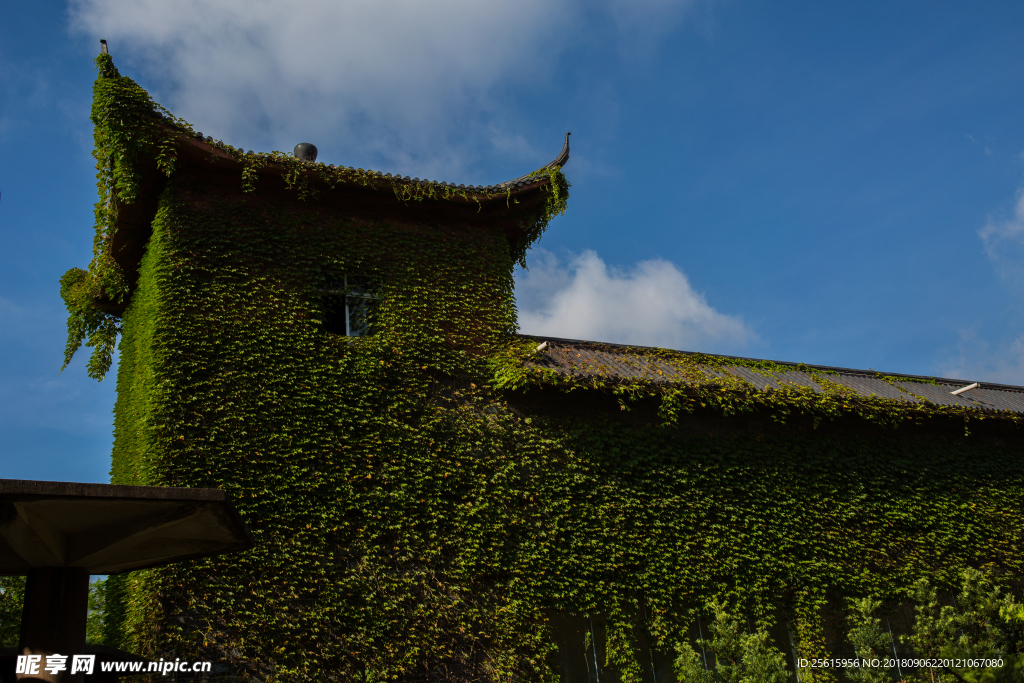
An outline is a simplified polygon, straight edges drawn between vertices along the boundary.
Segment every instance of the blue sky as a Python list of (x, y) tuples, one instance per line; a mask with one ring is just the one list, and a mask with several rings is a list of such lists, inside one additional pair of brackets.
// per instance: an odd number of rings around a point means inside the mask
[(460, 0), (366, 0), (286, 2), (275, 0), (80, 0), (10, 5), (0, 28), (0, 477), (107, 481), (115, 378), (97, 384), (84, 376), (84, 354), (60, 375), (65, 316), (56, 281), (67, 268), (89, 263), (95, 186), (88, 108), (98, 38), (107, 38), (118, 67), (204, 133), (250, 150), (290, 150), (299, 140), (316, 143), (323, 161), (458, 182), (491, 183), (519, 175), (554, 158), (565, 131), (572, 131), (572, 158), (566, 170), (573, 187), (569, 213), (553, 222), (518, 281), (524, 331), (842, 366), (1024, 384), (1024, 86), (1024, 3), (867, 2), (851, 3), (673, 0), (521, 0), (515, 4)]

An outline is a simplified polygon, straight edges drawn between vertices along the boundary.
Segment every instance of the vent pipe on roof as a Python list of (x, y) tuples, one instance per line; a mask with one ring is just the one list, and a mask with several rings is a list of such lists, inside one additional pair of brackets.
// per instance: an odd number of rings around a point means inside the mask
[(104, 54), (108, 54), (108, 48), (107, 41), (104, 39), (100, 39), (101, 47), (101, 52)]
[(303, 142), (296, 145), (294, 149), (294, 156), (301, 161), (315, 162), (317, 157), (318, 151), (314, 144)]
[(961, 388), (950, 392), (953, 395), (958, 395), (965, 392), (979, 387), (980, 383), (977, 382)]

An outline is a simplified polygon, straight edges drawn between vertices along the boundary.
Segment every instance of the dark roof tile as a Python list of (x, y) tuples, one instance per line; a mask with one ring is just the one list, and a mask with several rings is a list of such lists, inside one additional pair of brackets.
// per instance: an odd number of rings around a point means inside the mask
[[(824, 392), (821, 382), (849, 388), (855, 395), (916, 403), (925, 400), (938, 406), (959, 406), (988, 412), (1007, 411), (1024, 415), (1024, 387), (987, 383), (958, 395), (950, 392), (971, 385), (972, 381), (802, 364), (680, 351), (670, 353), (719, 359), (727, 362), (721, 365), (697, 365), (682, 369), (663, 355), (663, 349), (529, 335), (521, 335), (525, 339), (548, 343), (546, 349), (527, 364), (535, 367), (551, 369), (563, 376), (584, 380), (646, 380), (654, 384), (684, 385), (689, 382), (704, 381), (729, 374), (747, 381), (758, 390), (777, 390), (790, 386), (810, 388), (816, 392)], [(784, 369), (771, 372), (740, 364), (730, 365), (728, 360), (770, 364)]]

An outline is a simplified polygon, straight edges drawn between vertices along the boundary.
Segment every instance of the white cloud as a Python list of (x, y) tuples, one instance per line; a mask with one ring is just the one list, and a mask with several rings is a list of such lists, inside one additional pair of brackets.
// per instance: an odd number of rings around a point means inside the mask
[[(992, 343), (980, 337), (974, 329), (961, 330), (956, 353), (940, 364), (941, 374), (949, 377), (1009, 384), (1024, 384), (1024, 334), (1010, 341)], [(1018, 294), (1024, 281), (1024, 187), (1018, 193), (1011, 216), (1002, 220), (990, 219), (982, 229), (978, 231), (986, 254), (993, 264), (999, 276), (1009, 284), (1012, 291)]]
[(995, 265), (1000, 275), (1016, 285), (1024, 282), (1024, 187), (1018, 193), (1012, 217), (1002, 221), (989, 220), (985, 227), (979, 231), (987, 256)]
[(517, 272), (516, 287), (520, 326), (524, 333), (550, 336), (704, 351), (721, 350), (723, 346), (741, 346), (757, 339), (740, 319), (720, 313), (708, 305), (704, 295), (694, 290), (686, 276), (672, 263), (662, 259), (654, 259), (640, 262), (628, 270), (609, 268), (595, 252), (589, 250), (571, 258), (565, 265), (553, 254), (542, 249), (531, 251), (530, 270)]
[(1024, 385), (1024, 334), (1010, 342), (994, 347), (990, 343), (978, 337), (974, 330), (961, 330), (956, 356), (950, 358), (940, 366), (940, 375), (952, 378), (1015, 385)]
[(393, 162), (403, 171), (415, 162), (417, 174), (457, 169), (464, 164), (460, 142), (506, 144), (514, 132), (495, 131), (495, 120), (501, 122), (510, 87), (546, 83), (561, 53), (589, 38), (587, 20), (597, 12), (633, 34), (644, 26), (653, 34), (661, 33), (689, 5), (703, 0), (566, 0), (518, 0), (513, 4), (475, 0), (204, 0), (71, 0), (71, 26), (76, 30), (109, 40), (115, 59), (125, 54), (166, 85), (157, 98), (205, 132), (237, 145), (269, 144), (288, 150), (301, 139), (309, 139), (355, 163), (352, 156), (364, 155)]

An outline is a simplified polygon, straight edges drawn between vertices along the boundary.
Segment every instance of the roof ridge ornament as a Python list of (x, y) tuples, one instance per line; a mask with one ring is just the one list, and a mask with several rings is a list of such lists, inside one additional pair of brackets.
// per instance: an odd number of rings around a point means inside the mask
[(293, 154), (298, 160), (311, 163), (315, 162), (318, 154), (316, 146), (311, 143), (305, 142), (301, 142), (294, 147)]
[(538, 170), (508, 181), (495, 185), (496, 188), (504, 188), (527, 182), (534, 180), (539, 172), (547, 169), (562, 168), (569, 159), (570, 148), (569, 143), (569, 137), (571, 133), (567, 131), (562, 150), (555, 159)]
[(567, 131), (565, 138), (563, 148), (557, 157), (551, 162), (544, 167), (546, 168), (563, 167), (569, 158), (570, 147), (569, 146), (569, 137), (571, 133)]

